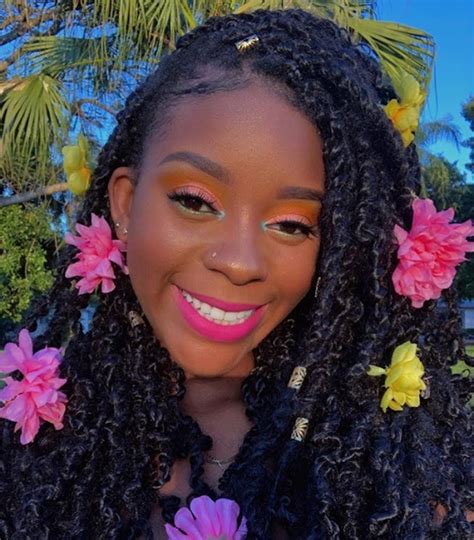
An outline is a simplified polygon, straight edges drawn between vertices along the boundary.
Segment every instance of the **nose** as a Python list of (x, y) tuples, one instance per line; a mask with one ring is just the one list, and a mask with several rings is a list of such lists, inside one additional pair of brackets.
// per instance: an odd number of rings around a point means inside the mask
[(262, 281), (266, 279), (268, 269), (267, 262), (258, 232), (258, 227), (240, 226), (228, 227), (217, 240), (209, 245), (206, 252), (204, 260), (205, 266), (210, 270), (222, 273), (235, 285), (243, 285), (255, 281)]

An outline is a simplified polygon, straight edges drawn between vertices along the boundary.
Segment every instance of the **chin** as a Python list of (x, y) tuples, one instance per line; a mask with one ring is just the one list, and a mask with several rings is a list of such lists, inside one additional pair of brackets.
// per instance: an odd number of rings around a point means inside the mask
[(220, 366), (205, 366), (197, 364), (191, 364), (188, 362), (181, 362), (178, 360), (174, 361), (182, 368), (186, 375), (186, 378), (217, 378), (226, 376), (232, 373), (236, 368), (236, 366), (232, 364), (228, 366), (218, 365)]

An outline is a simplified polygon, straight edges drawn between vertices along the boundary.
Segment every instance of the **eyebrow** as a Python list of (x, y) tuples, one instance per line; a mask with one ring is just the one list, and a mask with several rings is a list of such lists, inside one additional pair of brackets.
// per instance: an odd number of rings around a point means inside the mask
[[(158, 165), (173, 161), (182, 161), (187, 163), (227, 185), (231, 183), (229, 171), (221, 165), (199, 154), (187, 151), (182, 151), (169, 154)], [(315, 189), (292, 186), (287, 186), (282, 188), (278, 191), (277, 198), (282, 199), (288, 198), (322, 202), (324, 197), (323, 191)]]

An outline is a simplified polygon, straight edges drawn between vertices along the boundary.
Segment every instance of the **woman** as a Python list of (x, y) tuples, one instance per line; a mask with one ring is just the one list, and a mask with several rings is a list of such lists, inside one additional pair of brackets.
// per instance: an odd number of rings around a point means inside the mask
[[(467, 381), (451, 375), (449, 366), (464, 357), (455, 292), (445, 284), (446, 312), (439, 312), (423, 285), (411, 293), (400, 273), (398, 243), (414, 219), (415, 203), (430, 211), (426, 201), (419, 204), (420, 172), (411, 133), (398, 133), (383, 107), (398, 96), (383, 80), (373, 55), (353, 45), (344, 31), (301, 10), (257, 11), (250, 14), (213, 18), (178, 40), (177, 47), (129, 98), (103, 151), (79, 216), (78, 237), (69, 235), (57, 281), (46, 299), (34, 306), (23, 326), (36, 331), (33, 348), (67, 346), (50, 371), (56, 394), (40, 425), (22, 423), (22, 445), (10, 422), (2, 421), (1, 536), (7, 538), (165, 538), (180, 533), (171, 526), (179, 508), (204, 495), (236, 501), (249, 538), (467, 538), (470, 528), (464, 512), (472, 507), (467, 476), (469, 458)], [(386, 373), (391, 358), (413, 367), (414, 387), (406, 393), (371, 375)], [(96, 289), (99, 299), (89, 328), (80, 317)], [(32, 355), (26, 331), (19, 342), (24, 355)], [(9, 360), (21, 349), (8, 348)], [(107, 236), (109, 224), (117, 239)], [(107, 246), (106, 257), (96, 246)]]

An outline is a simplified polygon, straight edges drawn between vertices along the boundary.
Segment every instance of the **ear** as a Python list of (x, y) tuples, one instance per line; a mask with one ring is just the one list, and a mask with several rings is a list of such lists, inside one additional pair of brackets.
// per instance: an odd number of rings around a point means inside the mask
[(110, 204), (111, 216), (115, 225), (117, 237), (121, 240), (126, 241), (127, 237), (127, 229), (129, 228), (130, 212), (135, 188), (134, 173), (132, 169), (128, 167), (120, 167), (115, 169), (110, 178), (108, 185), (108, 192)]

